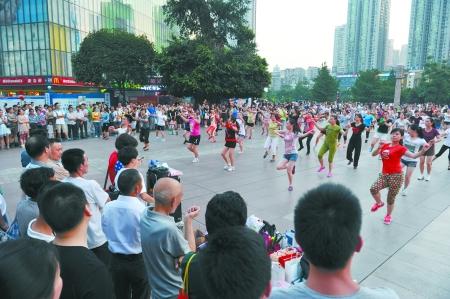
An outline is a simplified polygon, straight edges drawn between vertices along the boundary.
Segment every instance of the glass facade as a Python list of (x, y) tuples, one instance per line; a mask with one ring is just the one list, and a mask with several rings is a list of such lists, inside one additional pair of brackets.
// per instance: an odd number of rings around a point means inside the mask
[(88, 33), (104, 28), (119, 28), (138, 35), (145, 35), (159, 49), (166, 44), (173, 32), (164, 22), (162, 7), (166, 1), (162, 0), (0, 0), (0, 77), (41, 76), (51, 76), (72, 77), (71, 55), (78, 50), (81, 42)]

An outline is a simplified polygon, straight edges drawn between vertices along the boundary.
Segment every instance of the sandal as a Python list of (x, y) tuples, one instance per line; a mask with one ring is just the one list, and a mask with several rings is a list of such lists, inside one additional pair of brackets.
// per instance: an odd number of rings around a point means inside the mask
[(371, 208), (371, 212), (375, 212), (380, 208), (384, 206), (384, 202), (381, 202), (381, 204), (375, 203)]

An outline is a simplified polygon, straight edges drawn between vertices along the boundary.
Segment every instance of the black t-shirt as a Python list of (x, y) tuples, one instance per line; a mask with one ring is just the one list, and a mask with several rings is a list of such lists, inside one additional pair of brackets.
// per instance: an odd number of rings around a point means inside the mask
[[(189, 283), (188, 288), (188, 293), (189, 299), (199, 299), (210, 298), (206, 290), (205, 285), (203, 281), (202, 273), (200, 267), (200, 261), (202, 254), (201, 250), (200, 252), (195, 254), (190, 263), (189, 268), (188, 279)], [(182, 272), (183, 278), (184, 276), (186, 267), (189, 260), (193, 253), (188, 253), (190, 254), (185, 255), (181, 264)]]
[(61, 275), (63, 282), (63, 287), (60, 299), (103, 298), (107, 299), (114, 298), (114, 291), (111, 277), (106, 267), (91, 251), (84, 247), (78, 246), (56, 246), (60, 257), (60, 263)]
[(365, 128), (365, 125), (362, 123), (357, 126), (355, 122), (352, 122), (351, 125), (352, 130), (352, 134), (351, 138), (357, 138), (357, 137), (361, 138), (361, 135)]

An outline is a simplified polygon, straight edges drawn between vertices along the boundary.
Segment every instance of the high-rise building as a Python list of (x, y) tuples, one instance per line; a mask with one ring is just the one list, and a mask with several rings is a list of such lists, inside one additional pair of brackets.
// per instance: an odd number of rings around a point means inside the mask
[(162, 10), (166, 0), (32, 0), (24, 1), (7, 1), (8, 5), (0, 5), (0, 86), (5, 90), (9, 87), (19, 88), (25, 92), (29, 91), (40, 92), (47, 90), (47, 86), (52, 85), (53, 90), (64, 89), (64, 86), (72, 86), (74, 90), (81, 85), (74, 81), (71, 61), (73, 53), (79, 50), (80, 43), (88, 33), (104, 28), (118, 28), (139, 35), (145, 35), (158, 48), (166, 44), (173, 33), (165, 23)]
[(317, 76), (318, 76), (320, 67), (308, 67), (306, 71), (306, 79), (310, 81), (314, 80)]
[(249, 27), (256, 35), (256, 14), (257, 0), (250, 0), (249, 5), (249, 9), (246, 16), (246, 20)]
[(426, 1), (420, 0), (412, 0), (411, 9), (408, 49), (408, 60), (407, 65), (409, 69), (414, 70), (423, 69), (428, 57), (437, 62), (450, 59), (450, 0), (430, 0)]
[(335, 31), (334, 42), (333, 65), (332, 72), (335, 74), (341, 74), (345, 73), (346, 69), (346, 63), (345, 65), (346, 59), (345, 60), (346, 48), (346, 25), (336, 26)]
[(406, 44), (404, 45), (402, 45), (400, 52), (399, 61), (399, 65), (407, 66), (408, 49), (408, 45)]
[(394, 61), (393, 63), (394, 55), (394, 40), (389, 38), (386, 50), (385, 61), (385, 69), (389, 69), (390, 67), (394, 66)]
[(272, 75), (271, 89), (275, 91), (279, 91), (281, 88), (281, 76), (280, 69), (278, 65), (276, 65), (273, 70)]
[(390, 5), (390, 0), (348, 0), (346, 44), (347, 44), (346, 57), (346, 73), (355, 73), (361, 70), (374, 69), (384, 70), (385, 54), (387, 46), (387, 40), (389, 27)]
[(297, 84), (305, 79), (306, 73), (305, 69), (301, 68), (293, 68), (289, 69), (285, 69), (280, 71), (281, 85), (282, 86), (291, 86), (293, 89)]

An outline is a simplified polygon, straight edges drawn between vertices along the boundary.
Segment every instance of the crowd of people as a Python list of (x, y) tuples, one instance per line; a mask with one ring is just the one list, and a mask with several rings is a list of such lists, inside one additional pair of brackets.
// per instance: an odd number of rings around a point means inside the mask
[[(345, 149), (348, 163), (358, 170), (364, 135), (372, 156), (378, 156), (382, 165), (381, 173), (369, 189), (374, 199), (372, 213), (384, 206), (380, 191), (387, 188), (387, 211), (383, 223), (391, 225), (395, 199), (400, 192), (406, 197), (414, 169), (419, 164), (419, 181), (431, 181), (432, 162), (450, 148), (450, 108), (436, 105), (407, 105), (397, 108), (392, 105), (295, 103), (277, 105), (266, 102), (247, 103), (241, 100), (232, 100), (220, 105), (203, 103), (197, 107), (188, 104), (107, 106), (103, 104), (68, 106), (67, 111), (58, 104), (40, 107), (29, 104), (0, 109), (0, 136), (3, 148), (8, 148), (15, 143), (24, 147), (20, 157), (24, 169), (19, 182), (24, 196), (18, 203), (13, 221), (6, 217), (6, 202), (0, 194), (0, 228), (6, 241), (0, 243), (0, 293), (2, 298), (299, 298), (398, 298), (393, 290), (361, 288), (351, 277), (350, 270), (353, 253), (361, 251), (363, 242), (360, 236), (362, 213), (358, 198), (345, 186), (328, 183), (308, 191), (299, 200), (294, 213), (295, 238), (310, 266), (308, 280), (285, 289), (271, 288), (271, 263), (261, 236), (245, 226), (247, 215), (246, 201), (235, 191), (213, 195), (204, 212), (197, 206), (189, 207), (184, 213), (182, 230), (171, 215), (183, 201), (183, 185), (173, 178), (160, 178), (150, 191), (139, 168), (143, 160), (138, 156), (139, 140), (144, 151), (150, 150), (149, 134), (154, 131), (161, 143), (167, 138), (166, 132), (184, 137), (179, 139), (193, 155), (193, 163), (200, 163), (202, 127), (211, 143), (217, 142), (220, 131), (224, 131), (224, 147), (220, 154), (227, 172), (237, 171), (235, 149), (239, 145), (239, 153), (245, 154), (245, 145), (258, 133), (265, 137), (263, 158), (270, 156), (271, 163), (277, 161), (279, 140), (284, 142), (284, 152), (277, 169), (287, 172), (288, 192), (293, 190), (298, 156), (305, 147), (307, 156), (323, 141), (317, 153), (318, 173), (323, 172), (328, 166), (327, 177), (332, 179), (334, 158), (337, 151)], [(104, 186), (85, 177), (89, 171), (88, 154), (81, 147), (63, 150), (64, 140), (93, 137), (108, 139), (110, 134), (116, 134), (115, 149), (110, 155)], [(200, 242), (192, 222), (201, 213), (205, 213), (207, 235), (206, 242)], [(443, 140), (443, 144), (437, 154), (434, 147)], [(323, 163), (326, 154), (328, 164)], [(106, 188), (108, 178), (111, 186)], [(450, 171), (450, 150), (448, 157)]]

